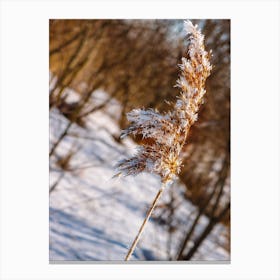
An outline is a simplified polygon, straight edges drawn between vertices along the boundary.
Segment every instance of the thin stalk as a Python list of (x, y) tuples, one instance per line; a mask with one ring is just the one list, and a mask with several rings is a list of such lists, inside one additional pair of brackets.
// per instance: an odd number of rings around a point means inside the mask
[(146, 216), (135, 238), (125, 258), (125, 261), (128, 261), (135, 250), (136, 247), (142, 234), (147, 223), (154, 209), (162, 194), (167, 184), (163, 183), (160, 189), (154, 199), (148, 211), (147, 212)]

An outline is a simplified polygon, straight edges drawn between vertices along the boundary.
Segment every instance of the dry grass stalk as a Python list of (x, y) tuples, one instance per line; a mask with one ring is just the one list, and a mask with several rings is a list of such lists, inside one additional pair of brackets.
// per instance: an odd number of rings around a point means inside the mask
[(118, 174), (126, 175), (136, 175), (144, 171), (157, 174), (161, 177), (162, 186), (155, 198), (137, 235), (125, 259), (128, 260), (134, 251), (146, 224), (153, 210), (163, 191), (164, 187), (174, 179), (179, 174), (182, 163), (180, 156), (181, 151), (186, 142), (190, 128), (197, 119), (197, 115), (199, 108), (203, 101), (203, 97), (206, 93), (205, 86), (206, 79), (210, 74), (212, 67), (209, 60), (210, 54), (204, 49), (204, 37), (198, 29), (189, 21), (185, 21), (185, 29), (190, 42), (186, 56), (182, 58), (182, 64), (179, 65), (181, 72), (178, 80), (176, 86), (180, 88), (181, 92), (171, 110), (164, 114), (152, 109), (135, 109), (128, 113), (127, 117), (131, 124), (128, 128), (123, 131), (121, 137), (129, 135), (137, 136), (141, 135), (146, 141), (139, 147), (136, 155), (130, 158), (120, 161), (117, 166)]

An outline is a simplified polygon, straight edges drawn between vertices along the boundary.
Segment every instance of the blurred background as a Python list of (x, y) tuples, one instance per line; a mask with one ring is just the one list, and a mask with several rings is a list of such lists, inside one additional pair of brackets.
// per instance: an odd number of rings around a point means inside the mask
[[(179, 64), (188, 44), (183, 27), (183, 20), (49, 20), (49, 56), (50, 160), (50, 216), (50, 260), (95, 261), (123, 260), (160, 185), (160, 179), (155, 175), (144, 173), (138, 176), (111, 179), (115, 173), (114, 167), (118, 161), (134, 153), (136, 145), (141, 143), (141, 139), (119, 139), (121, 130), (127, 126), (126, 113), (135, 108), (155, 108), (162, 112), (170, 109), (165, 101), (174, 101), (180, 90), (174, 87), (179, 73)], [(154, 212), (131, 260), (157, 260), (162, 261), (195, 260), (203, 261), (212, 260), (221, 261), (230, 260), (230, 20), (191, 20), (198, 25), (205, 36), (206, 49), (213, 54), (211, 62), (214, 67), (206, 85), (207, 93), (196, 123), (193, 127), (182, 154), (184, 166), (177, 180), (164, 194)]]

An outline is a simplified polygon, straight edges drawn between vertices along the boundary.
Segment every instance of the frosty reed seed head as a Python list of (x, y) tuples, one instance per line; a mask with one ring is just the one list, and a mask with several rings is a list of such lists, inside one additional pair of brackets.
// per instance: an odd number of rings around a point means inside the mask
[(204, 43), (204, 37), (198, 29), (196, 24), (195, 27), (189, 20), (184, 22), (184, 26), (188, 37), (189, 43), (187, 52), (180, 65), (180, 74), (175, 86), (180, 88), (181, 92), (171, 110), (164, 114), (159, 113), (156, 109), (135, 109), (127, 114), (127, 119), (131, 124), (122, 132), (121, 137), (131, 135), (135, 136), (139, 135), (144, 139), (149, 139), (153, 141), (147, 141), (137, 148), (137, 152), (133, 157), (119, 161), (117, 165), (117, 169), (119, 173), (125, 176), (130, 175), (136, 175), (144, 171), (160, 175), (162, 182), (166, 183), (173, 179), (179, 173), (182, 162), (180, 158), (180, 153), (187, 139), (188, 133), (190, 128), (197, 119), (197, 113), (203, 101), (203, 97), (206, 93), (205, 86), (206, 79), (210, 74), (212, 67), (209, 60), (211, 55), (205, 50)]

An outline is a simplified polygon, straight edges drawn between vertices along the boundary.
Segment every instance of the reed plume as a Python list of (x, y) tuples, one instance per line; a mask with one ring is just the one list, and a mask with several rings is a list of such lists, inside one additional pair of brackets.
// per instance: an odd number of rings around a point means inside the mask
[(180, 75), (175, 86), (180, 88), (180, 94), (177, 98), (176, 102), (172, 104), (171, 110), (163, 114), (153, 109), (135, 109), (127, 114), (127, 119), (131, 124), (122, 132), (121, 137), (130, 135), (135, 136), (139, 136), (149, 141), (143, 141), (143, 144), (137, 148), (137, 153), (132, 158), (121, 160), (117, 165), (117, 169), (120, 175), (136, 175), (144, 171), (159, 175), (161, 178), (162, 185), (155, 198), (126, 257), (125, 260), (129, 260), (138, 242), (146, 224), (164, 189), (179, 174), (182, 163), (180, 156), (182, 148), (186, 143), (190, 128), (197, 119), (197, 114), (206, 92), (205, 87), (205, 83), (207, 78), (210, 74), (212, 67), (209, 60), (211, 54), (206, 51), (204, 45), (204, 37), (196, 25), (194, 26), (189, 20), (184, 22), (185, 31), (189, 40), (188, 50), (180, 65)]

